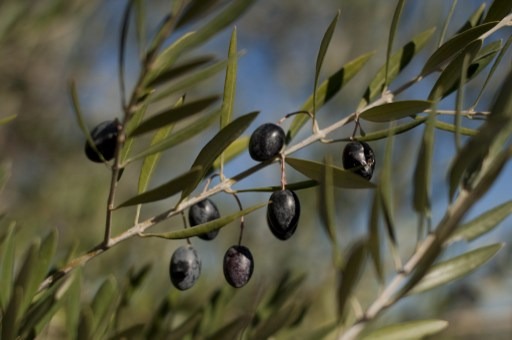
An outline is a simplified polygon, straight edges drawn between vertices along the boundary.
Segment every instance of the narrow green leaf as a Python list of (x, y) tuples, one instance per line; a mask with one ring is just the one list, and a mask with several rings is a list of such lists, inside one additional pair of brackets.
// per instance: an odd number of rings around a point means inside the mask
[(5, 312), (2, 316), (2, 320), (1, 335), (2, 340), (13, 340), (17, 339), (17, 333), (19, 328), (20, 318), (21, 313), (19, 309), (23, 300), (23, 288), (20, 286), (15, 286), (8, 305)]
[(482, 24), (456, 35), (437, 49), (426, 62), (421, 72), (421, 76), (425, 76), (435, 71), (444, 64), (449, 61), (463, 50), (468, 44), (477, 39), (482, 35), (494, 27), (497, 23), (492, 23)]
[(40, 247), (40, 240), (36, 239), (28, 249), (25, 256), (23, 264), (18, 273), (15, 282), (15, 288), (20, 287), (23, 293), (23, 297), (17, 309), (20, 316), (27, 310), (27, 309), (40, 282), (35, 282), (38, 262), (38, 255)]
[(108, 326), (112, 319), (112, 314), (116, 308), (118, 297), (116, 280), (112, 276), (105, 280), (96, 293), (92, 303), (92, 309), (94, 317), (93, 338), (99, 339), (104, 337)]
[(504, 245), (500, 243), (482, 247), (453, 258), (449, 260), (441, 262), (431, 267), (427, 273), (422, 279), (409, 293), (412, 294), (429, 290), (455, 280), (470, 273), (491, 259)]
[(92, 310), (89, 306), (85, 306), (82, 311), (80, 316), (80, 320), (78, 325), (77, 336), (76, 340), (89, 340), (93, 338), (94, 326), (94, 315)]
[(404, 8), (405, 4), (405, 0), (398, 0), (397, 6), (396, 6), (393, 17), (391, 25), (390, 30), (388, 41), (386, 56), (384, 84), (385, 88), (388, 84), (388, 75), (392, 49), (394, 40), (398, 26), (398, 23)]
[(320, 189), (319, 202), (320, 215), (322, 223), (335, 251), (338, 249), (336, 230), (336, 216), (335, 197), (333, 181), (333, 162), (332, 157), (326, 157), (324, 160), (324, 174), (319, 189)]
[[(224, 162), (228, 162), (232, 160), (247, 150), (249, 142), (250, 137), (246, 136), (242, 136), (237, 139), (223, 152), (224, 156)], [(214, 161), (212, 167), (213, 171), (214, 171), (220, 168), (220, 157)]]
[(190, 2), (185, 10), (183, 14), (180, 18), (176, 26), (178, 28), (183, 26), (189, 23), (197, 20), (212, 12), (215, 8), (215, 6), (221, 2), (218, 0), (195, 0)]
[(203, 56), (193, 57), (189, 59), (184, 62), (173, 67), (160, 74), (149, 83), (148, 82), (148, 87), (158, 86), (171, 81), (177, 78), (185, 75), (196, 69), (212, 62), (216, 59), (210, 55), (201, 55)]
[(138, 45), (139, 53), (142, 59), (146, 46), (146, 28), (145, 24), (146, 20), (146, 12), (145, 1), (141, 0), (135, 0), (134, 3), (136, 35)]
[(116, 209), (123, 207), (146, 203), (154, 202), (160, 200), (170, 197), (189, 187), (191, 183), (195, 183), (198, 179), (202, 175), (203, 171), (201, 167), (193, 167), (187, 172), (153, 189), (137, 195), (120, 204)]
[(376, 190), (373, 195), (372, 206), (368, 226), (368, 251), (374, 267), (377, 278), (381, 284), (384, 282), (384, 277), (383, 266), (381, 258), (381, 241), (379, 229), (379, 225), (380, 201), (381, 196)]
[(482, 214), (476, 218), (458, 227), (446, 242), (448, 244), (461, 240), (464, 240), (469, 242), (491, 231), (508, 216), (512, 213), (512, 201), (508, 201)]
[(228, 125), (231, 121), (234, 105), (236, 89), (237, 62), (238, 58), (237, 53), (237, 31), (235, 26), (232, 32), (228, 53), (228, 62), (226, 70), (225, 80), (224, 87), (224, 93), (221, 111), (220, 121), (221, 121), (220, 125), (221, 129)]
[(378, 340), (415, 339), (422, 339), (436, 334), (444, 330), (448, 326), (448, 322), (441, 320), (420, 320), (418, 321), (411, 321), (399, 323), (383, 327), (373, 331), (362, 338), (362, 340)]
[(7, 124), (8, 123), (18, 117), (17, 116), (16, 114), (12, 115), (6, 117), (0, 118), (0, 126), (3, 125)]
[(274, 338), (273, 336), (282, 329), (288, 328), (288, 327), (297, 317), (297, 313), (300, 313), (300, 307), (298, 303), (291, 303), (287, 305), (274, 312), (272, 316), (267, 318), (257, 326), (251, 334), (251, 339), (269, 339)]
[(354, 288), (357, 284), (361, 276), (365, 266), (365, 261), (367, 253), (367, 245), (365, 241), (356, 241), (351, 247), (348, 253), (347, 260), (339, 276), (339, 282), (337, 290), (337, 299), (338, 319), (342, 321), (346, 318), (346, 305), (352, 295)]
[(212, 166), (214, 162), (226, 148), (238, 138), (247, 128), (260, 112), (251, 112), (236, 119), (230, 123), (216, 134), (202, 149), (196, 158), (192, 166), (193, 167), (201, 166), (202, 170), (200, 176), (196, 177), (195, 182), (191, 182), (189, 186), (182, 191), (182, 198), (187, 197), (196, 187), (206, 172)]
[(133, 130), (139, 125), (147, 111), (148, 105), (149, 104), (145, 103), (139, 107), (129, 120), (125, 128), (126, 133), (127, 137), (122, 149), (120, 157), (122, 163), (127, 159), (132, 149), (135, 138), (130, 136)]
[[(369, 52), (358, 57), (350, 61), (318, 86), (316, 93), (316, 110), (317, 110), (335, 96), (364, 66), (367, 62), (374, 54), (374, 52)], [(293, 120), (287, 135), (287, 142), (294, 138), (300, 129), (310, 118), (308, 115), (297, 115)], [(301, 110), (308, 111), (313, 111), (313, 95), (311, 95), (302, 106)]]
[[(314, 187), (318, 185), (319, 184), (317, 181), (313, 180), (306, 180), (304, 181), (297, 182), (293, 183), (290, 183), (286, 184), (286, 188), (294, 191), (306, 189)], [(278, 186), (273, 186), (253, 188), (236, 190), (237, 193), (252, 192), (273, 192), (278, 190), (282, 190), (280, 185)]]
[(124, 108), (126, 104), (125, 87), (125, 79), (124, 64), (126, 49), (126, 44), (129, 26), (130, 20), (130, 16), (134, 1), (131, 0), (127, 2), (122, 18), (121, 29), (119, 43), (118, 65), (119, 75), (119, 80), (121, 96), (121, 102)]
[(6, 237), (1, 244), (2, 250), (0, 260), (0, 287), (3, 287), (0, 290), (0, 309), (4, 311), (6, 310), (11, 294), (13, 285), (14, 269), (15, 245), (14, 233), (15, 227), (15, 223), (12, 223), (8, 228), (7, 236)]
[(432, 103), (431, 101), (415, 100), (409, 100), (405, 101), (401, 101), (383, 104), (378, 106), (375, 106), (365, 111), (361, 112), (360, 118), (370, 121), (375, 122), (386, 122), (395, 120), (407, 117), (424, 111), (431, 107)]
[(131, 133), (131, 137), (140, 135), (141, 134), (158, 129), (166, 125), (172, 124), (199, 113), (214, 103), (218, 100), (218, 96), (210, 96), (169, 109), (159, 113), (147, 119), (138, 125)]
[(69, 288), (64, 307), (65, 313), (65, 326), (68, 339), (75, 339), (77, 335), (77, 330), (78, 330), (80, 314), (81, 298), (81, 283), (82, 277), (81, 270), (79, 267), (74, 273), (73, 281)]
[(485, 23), (502, 20), (503, 18), (511, 13), (512, 9), (512, 3), (508, 0), (494, 0), (489, 9), (486, 16), (485, 15), (484, 23)]
[(143, 151), (131, 157), (124, 162), (123, 166), (130, 163), (153, 154), (166, 150), (188, 140), (207, 128), (217, 120), (221, 110), (217, 110), (206, 116), (200, 118), (192, 122), (180, 130), (176, 131), (167, 138), (155, 144), (150, 146)]
[(474, 11), (465, 23), (457, 32), (457, 34), (461, 33), (480, 24), (482, 22), (486, 5), (487, 4), (483, 3)]
[[(332, 166), (333, 181), (333, 185), (337, 187), (356, 189), (364, 189), (373, 188), (377, 187), (373, 183), (350, 171), (344, 170), (338, 167)], [(287, 157), (285, 162), (307, 177), (312, 179), (320, 183), (324, 177), (326, 164), (305, 160)]]
[(197, 236), (201, 234), (210, 232), (219, 229), (236, 220), (250, 213), (267, 205), (269, 203), (265, 202), (266, 203), (261, 203), (245, 209), (224, 217), (199, 225), (190, 228), (163, 233), (147, 233), (139, 235), (145, 237), (157, 237), (167, 239), (182, 239)]
[[(455, 133), (456, 131), (456, 127), (454, 124), (448, 123), (442, 121), (436, 120), (435, 125), (436, 129)], [(459, 130), (460, 134), (463, 135), (469, 136), (473, 136), (477, 135), (478, 131), (476, 130), (464, 127), (461, 126)]]
[[(424, 123), (428, 119), (428, 115), (427, 117), (416, 117), (412, 122), (406, 123), (392, 127), (388, 129), (374, 131), (369, 133), (367, 133), (363, 136), (358, 136), (357, 139), (359, 141), (372, 141), (379, 140), (387, 138), (389, 134), (396, 135), (401, 134), (410, 130)], [(352, 140), (349, 138), (348, 138), (338, 140), (348, 142)]]
[[(387, 63), (388, 67), (387, 76), (387, 84), (391, 83), (419, 52), (426, 44), (430, 39), (435, 31), (435, 27), (434, 27), (415, 36), (411, 41), (406, 44), (399, 50), (392, 55)], [(383, 65), (378, 71), (366, 90), (361, 101), (358, 106), (358, 110), (359, 110), (365, 107), (379, 95), (381, 94), (385, 85), (386, 73), (386, 65)]]
[(451, 4), (449, 12), (445, 21), (443, 27), (442, 31), (440, 35), (438, 46), (442, 45), (442, 44), (444, 41), (448, 27), (450, 23), (457, 4), (457, 0), (452, 0), (452, 4)]
[(203, 319), (204, 321), (204, 312), (200, 311), (199, 312), (193, 313), (181, 324), (175, 328), (168, 334), (168, 339), (183, 339), (189, 334), (193, 332), (200, 324)]
[[(315, 94), (317, 93), (318, 81), (323, 62), (333, 35), (336, 25), (340, 15), (340, 11), (338, 10), (336, 15), (328, 27), (322, 39), (316, 61), (315, 73), (314, 82), (314, 88), (313, 93)], [(317, 114), (316, 113), (316, 95), (313, 99), (313, 115)]]
[(239, 339), (241, 335), (250, 323), (251, 321), (251, 316), (243, 314), (239, 315), (219, 329), (214, 333), (207, 338), (213, 340), (235, 339)]

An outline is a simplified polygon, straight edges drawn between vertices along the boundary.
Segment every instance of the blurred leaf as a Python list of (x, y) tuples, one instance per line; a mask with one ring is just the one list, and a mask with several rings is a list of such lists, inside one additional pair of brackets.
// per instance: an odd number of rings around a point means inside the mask
[(446, 242), (448, 244), (461, 240), (465, 240), (469, 242), (491, 231), (492, 230), (507, 217), (512, 213), (512, 201), (508, 201), (482, 214), (476, 218), (458, 227)]
[(332, 157), (329, 156), (324, 158), (324, 174), (320, 184), (319, 205), (320, 215), (322, 222), (322, 224), (330, 240), (333, 247), (333, 251), (337, 251), (338, 247), (336, 233), (336, 218), (335, 195), (333, 181), (333, 162)]
[[(225, 149), (224, 153), (224, 161), (227, 162), (235, 158), (245, 151), (247, 150), (249, 142), (250, 137), (246, 136), (241, 136), (232, 143), (229, 147)], [(220, 157), (213, 162), (212, 168), (214, 171), (220, 168)]]
[(511, 13), (512, 9), (512, 2), (508, 0), (494, 0), (489, 9), (486, 16), (485, 15), (484, 23), (485, 23), (502, 20), (503, 18)]
[(108, 327), (112, 320), (112, 315), (116, 307), (118, 298), (117, 287), (115, 279), (112, 276), (105, 280), (96, 293), (92, 303), (92, 309), (94, 317), (94, 327), (93, 338), (98, 339), (104, 337)]
[(77, 340), (88, 340), (93, 339), (94, 317), (93, 311), (89, 306), (85, 306), (82, 311), (80, 317), (78, 328), (76, 333), (77, 335)]
[(168, 86), (163, 89), (159, 89), (157, 93), (148, 100), (153, 103), (164, 99), (169, 97), (172, 93), (182, 92), (201, 82), (210, 78), (225, 69), (227, 63), (226, 59), (215, 63), (181, 79)]
[(14, 114), (9, 116), (1, 118), (0, 119), (0, 126), (3, 125), (7, 124), (8, 123), (18, 117), (16, 116), (18, 115)]
[(176, 42), (167, 48), (159, 55), (155, 61), (153, 71), (149, 73), (146, 79), (146, 83), (150, 82), (162, 72), (172, 66), (177, 59), (182, 53), (195, 47), (205, 42), (229, 25), (245, 12), (248, 8), (256, 0), (235, 0), (231, 2), (215, 17), (196, 31), (189, 34), (184, 34), (182, 39), (177, 40)]
[(187, 335), (191, 333), (199, 324), (204, 316), (204, 312), (197, 312), (191, 314), (185, 321), (171, 331), (168, 335), (168, 339), (183, 339)]
[(11, 295), (13, 284), (14, 268), (15, 246), (14, 232), (15, 226), (15, 222), (9, 225), (6, 238), (0, 244), (2, 250), (0, 260), (0, 306), (0, 310), (5, 311), (7, 307)]
[(228, 53), (228, 61), (225, 78), (223, 99), (220, 118), (221, 122), (220, 125), (221, 129), (227, 126), (231, 122), (235, 98), (236, 88), (237, 64), (237, 31), (235, 26), (232, 32)]
[(38, 259), (40, 247), (40, 240), (36, 238), (26, 252), (23, 264), (18, 273), (15, 282), (15, 289), (19, 286), (22, 290), (22, 299), (17, 308), (20, 317), (26, 311), (36, 291), (41, 280), (37, 280), (38, 263)]
[(463, 63), (465, 58), (468, 58), (468, 62), (472, 62), (476, 56), (482, 45), (483, 41), (479, 39), (471, 42), (467, 45), (461, 53), (454, 58), (442, 72), (432, 89), (429, 95), (430, 100), (436, 101), (442, 98), (444, 94), (449, 93), (450, 89), (457, 88), (457, 83), (460, 82), (460, 77), (462, 70)]
[[(15, 340), (19, 327), (20, 317), (22, 313), (19, 310), (24, 297), (23, 296), (23, 288), (20, 286), (15, 286), (5, 312), (2, 316), (1, 339), (4, 340)], [(4, 326), (8, 324), (8, 327)]]
[(265, 202), (250, 207), (227, 216), (219, 218), (203, 224), (195, 226), (192, 228), (190, 228), (163, 233), (147, 233), (139, 235), (142, 237), (157, 237), (167, 239), (182, 239), (192, 237), (218, 229), (223, 227), (237, 219), (265, 206), (269, 203)]
[[(456, 127), (454, 124), (448, 123), (438, 120), (436, 120), (435, 125), (437, 129), (451, 132), (455, 133), (456, 129)], [(464, 127), (461, 126), (459, 132), (463, 135), (470, 136), (474, 136), (478, 134), (478, 132), (479, 131)]]
[(140, 323), (127, 327), (127, 328), (117, 332), (109, 338), (110, 340), (129, 339), (138, 339), (142, 338), (143, 332), (145, 327), (145, 323)]
[(480, 24), (483, 18), (486, 5), (487, 4), (483, 3), (474, 11), (465, 23), (457, 32), (457, 34), (461, 33)]
[(384, 283), (384, 278), (383, 265), (381, 257), (381, 242), (379, 228), (379, 222), (380, 200), (381, 196), (376, 190), (373, 194), (373, 198), (371, 210), (368, 227), (368, 251), (371, 259), (374, 266), (375, 272), (380, 283)]
[[(286, 188), (294, 191), (306, 189), (317, 186), (319, 184), (317, 181), (313, 180), (307, 180), (298, 182), (292, 183), (290, 183), (286, 184)], [(280, 185), (278, 186), (272, 186), (253, 188), (236, 190), (237, 193), (250, 192), (273, 192), (278, 190), (282, 190)]]
[(176, 131), (171, 135), (167, 138), (155, 144), (150, 146), (143, 151), (126, 160), (124, 165), (145, 157), (149, 156), (149, 155), (163, 151), (188, 140), (207, 128), (217, 120), (220, 110), (218, 110), (208, 115), (203, 117), (202, 117), (190, 123), (180, 130)]
[[(340, 69), (326, 80), (321, 83), (316, 92), (316, 108), (317, 110), (331, 99), (342, 89), (345, 84), (349, 82), (364, 66), (371, 57), (373, 56), (374, 52), (369, 52), (358, 57), (348, 62)], [(290, 128), (287, 134), (287, 143), (289, 143), (292, 138), (294, 138), (302, 126), (307, 122), (310, 117), (307, 115), (296, 115), (290, 126)], [(313, 95), (311, 95), (302, 106), (301, 110), (308, 111), (313, 111)]]
[[(332, 166), (333, 181), (333, 185), (338, 187), (356, 189), (376, 188), (375, 184), (350, 171), (344, 170), (340, 168)], [(320, 183), (324, 177), (326, 165), (317, 162), (287, 157), (286, 162), (296, 170), (300, 172), (307, 177), (312, 179)]]
[(352, 295), (353, 289), (357, 284), (361, 276), (365, 266), (365, 261), (367, 253), (367, 246), (366, 241), (360, 240), (352, 244), (347, 256), (347, 260), (339, 275), (339, 282), (337, 290), (337, 300), (338, 320), (342, 321), (345, 320), (346, 314), (346, 305)]
[(488, 246), (482, 247), (453, 258), (449, 260), (438, 263), (430, 268), (427, 273), (415, 287), (409, 292), (412, 294), (426, 291), (445, 284), (464, 276), (475, 270), (493, 257), (503, 246), (503, 244), (494, 244)]
[(145, 0), (134, 0), (135, 21), (136, 31), (136, 35), (139, 51), (141, 58), (143, 57), (145, 49), (146, 39), (145, 15), (146, 13)]
[(126, 124), (125, 130), (126, 132), (126, 140), (122, 148), (120, 158), (123, 163), (128, 157), (133, 146), (134, 138), (130, 136), (133, 130), (139, 125), (147, 111), (148, 105), (147, 103), (143, 103), (134, 113)]
[(386, 122), (395, 120), (407, 117), (424, 111), (431, 107), (432, 102), (428, 101), (418, 100), (409, 100), (405, 101), (401, 101), (383, 104), (378, 106), (375, 106), (369, 109), (362, 112), (359, 117), (366, 120), (374, 122)]
[(289, 327), (292, 322), (296, 319), (298, 315), (301, 311), (301, 309), (298, 303), (293, 303), (293, 302), (275, 311), (272, 316), (266, 319), (254, 329), (253, 333), (251, 333), (251, 339), (266, 339), (273, 338), (272, 336), (281, 330)]
[[(405, 67), (410, 63), (413, 58), (426, 44), (430, 39), (435, 31), (435, 27), (416, 35), (410, 42), (409, 42), (391, 56), (387, 62), (388, 68), (387, 80), (388, 84), (392, 82)], [(366, 90), (361, 101), (358, 106), (358, 110), (359, 110), (365, 107), (379, 95), (381, 94), (385, 85), (386, 75), (386, 65), (383, 65), (378, 71)]]
[(440, 35), (438, 46), (439, 46), (443, 43), (447, 33), (448, 27), (453, 17), (453, 14), (457, 5), (457, 0), (452, 0), (452, 5), (451, 3), (450, 9), (443, 25), (443, 28)]
[(247, 327), (250, 322), (250, 316), (241, 314), (235, 317), (233, 320), (226, 324), (214, 333), (212, 335), (208, 336), (208, 340), (216, 340), (235, 339), (239, 339), (241, 335)]
[(445, 329), (448, 325), (448, 322), (441, 320), (421, 320), (417, 321), (409, 321), (386, 326), (373, 331), (369, 334), (363, 336), (362, 340), (394, 340), (399, 339), (403, 340), (424, 339), (425, 337), (429, 337), (438, 333)]
[(210, 55), (203, 55), (196, 57), (192, 57), (184, 62), (173, 67), (163, 72), (149, 83), (148, 82), (148, 87), (158, 86), (182, 76), (183, 76), (198, 68), (214, 61), (216, 59)]
[(188, 187), (199, 179), (203, 172), (202, 168), (200, 166), (192, 168), (187, 172), (155, 188), (137, 195), (120, 204), (116, 209), (128, 206), (152, 202), (164, 199), (172, 196)]
[(188, 196), (195, 188), (199, 183), (206, 172), (212, 166), (214, 162), (226, 148), (240, 136), (247, 128), (260, 112), (251, 112), (236, 119), (222, 129), (204, 146), (196, 158), (192, 166), (192, 168), (199, 166), (202, 170), (201, 175), (195, 178), (194, 182), (189, 183), (189, 186), (184, 189), (181, 197), (184, 198)]
[(186, 8), (183, 14), (178, 21), (176, 28), (186, 25), (186, 24), (197, 20), (209, 14), (215, 7), (221, 1), (217, 0), (194, 0), (189, 3)]
[[(315, 73), (314, 82), (314, 88), (313, 93), (316, 94), (317, 92), (318, 81), (322, 65), (330, 43), (338, 20), (340, 15), (340, 11), (338, 9), (337, 13), (325, 32), (321, 42), (316, 61)], [(313, 115), (317, 114), (316, 113), (316, 96), (314, 96), (313, 107)]]
[(196, 114), (199, 113), (214, 103), (218, 100), (218, 96), (210, 96), (191, 102), (165, 110), (147, 119), (138, 125), (131, 133), (131, 137), (139, 135), (162, 127), (166, 125), (172, 124)]
[(293, 300), (293, 294), (297, 295), (296, 293), (303, 283), (305, 282), (306, 276), (305, 274), (299, 275), (292, 275), (291, 270), (286, 270), (281, 276), (267, 304), (269, 308), (269, 315), (266, 315), (271, 317), (274, 311), (279, 309), (288, 302)]
[(127, 2), (122, 18), (121, 29), (119, 43), (118, 65), (119, 75), (119, 80), (121, 96), (121, 101), (123, 108), (126, 104), (125, 89), (125, 79), (124, 64), (126, 49), (127, 34), (129, 29), (130, 17), (131, 11), (135, 1), (131, 0)]
[(394, 40), (398, 26), (398, 23), (405, 5), (405, 0), (398, 0), (398, 2), (394, 12), (389, 35), (386, 56), (384, 84), (385, 88), (388, 84), (388, 75), (392, 49)]
[(75, 339), (77, 335), (77, 330), (78, 330), (80, 314), (81, 298), (81, 285), (82, 277), (80, 267), (76, 270), (75, 270), (71, 285), (69, 288), (64, 308), (65, 312), (65, 326), (67, 333), (67, 337), (70, 339)]
[[(414, 121), (400, 125), (395, 126), (388, 129), (375, 131), (373, 132), (367, 133), (363, 136), (358, 136), (357, 139), (359, 141), (369, 141), (380, 140), (388, 137), (389, 134), (397, 135), (408, 131), (424, 123), (429, 117), (417, 117)], [(339, 140), (348, 142), (352, 140), (350, 138), (349, 138)]]
[(482, 24), (456, 35), (438, 48), (426, 62), (421, 72), (421, 76), (425, 76), (435, 71), (462, 51), (466, 46), (494, 27), (497, 23), (492, 23)]

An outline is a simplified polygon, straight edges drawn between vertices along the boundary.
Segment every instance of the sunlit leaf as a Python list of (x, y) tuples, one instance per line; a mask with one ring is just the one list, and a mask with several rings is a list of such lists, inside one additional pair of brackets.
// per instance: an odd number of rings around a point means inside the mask
[(8, 228), (7, 236), (6, 237), (1, 244), (1, 248), (2, 250), (0, 260), (0, 287), (3, 287), (0, 290), (0, 306), (2, 310), (6, 310), (12, 291), (14, 272), (15, 246), (14, 232), (15, 230), (15, 223), (12, 223)]
[(269, 203), (265, 202), (250, 207), (232, 214), (211, 221), (200, 225), (195, 226), (192, 228), (190, 228), (163, 233), (148, 233), (142, 234), (139, 236), (146, 237), (157, 237), (167, 239), (181, 239), (193, 237), (219, 229), (236, 220), (250, 213), (267, 205)]
[(503, 244), (495, 244), (483, 247), (482, 247), (445, 261), (439, 263), (431, 267), (419, 283), (411, 290), (411, 294), (417, 293), (429, 290), (455, 280), (468, 274), (476, 269), (492, 258), (503, 246)]
[(508, 0), (494, 0), (489, 9), (485, 17), (484, 22), (485, 23), (502, 20), (503, 18), (511, 13), (512, 9), (512, 2)]
[[(307, 180), (303, 181), (285, 184), (287, 189), (295, 191), (300, 190), (311, 188), (316, 186), (320, 183), (314, 180)], [(253, 188), (235, 190), (239, 193), (248, 192), (273, 192), (278, 190), (282, 190), (280, 185), (278, 186), (273, 186)]]
[[(409, 42), (396, 52), (392, 54), (387, 63), (388, 66), (387, 71), (387, 81), (389, 85), (398, 75), (411, 61), (415, 55), (417, 55), (430, 39), (435, 31), (434, 27), (417, 35)], [(366, 90), (361, 101), (358, 106), (358, 110), (365, 107), (379, 95), (381, 94), (385, 85), (386, 75), (386, 65), (383, 65), (378, 71)]]
[(158, 129), (166, 125), (172, 124), (199, 113), (214, 103), (218, 100), (218, 96), (211, 96), (168, 109), (154, 115), (142, 122), (132, 131), (131, 136), (135, 136)]
[(512, 201), (508, 201), (482, 214), (476, 218), (458, 227), (456, 230), (446, 242), (447, 244), (462, 240), (471, 241), (491, 231), (508, 216), (512, 213)]
[(200, 67), (210, 63), (216, 59), (210, 55), (201, 55), (203, 56), (195, 57), (191, 58), (163, 72), (157, 77), (152, 80), (148, 85), (148, 87), (152, 87), (160, 85), (173, 80), (177, 78), (185, 75), (192, 71), (193, 71)]
[(202, 171), (199, 177), (196, 178), (195, 182), (191, 182), (187, 188), (186, 187), (182, 193), (182, 198), (187, 197), (192, 192), (206, 172), (212, 166), (214, 162), (226, 148), (240, 136), (247, 128), (260, 112), (251, 112), (236, 119), (230, 123), (216, 134), (202, 149), (196, 158), (191, 168), (199, 166), (202, 170)]
[[(374, 54), (374, 52), (370, 52), (362, 55), (354, 59), (347, 63), (341, 68), (318, 86), (316, 93), (316, 111), (335, 96), (364, 66), (367, 62)], [(294, 138), (302, 126), (307, 122), (310, 117), (307, 115), (296, 115), (287, 134), (287, 142)], [(306, 101), (301, 108), (301, 110), (312, 112), (313, 108), (313, 94)]]
[(191, 183), (195, 183), (198, 179), (202, 175), (203, 171), (201, 167), (193, 167), (187, 172), (173, 179), (168, 182), (153, 189), (137, 195), (120, 204), (117, 208), (152, 202), (164, 199), (172, 196), (189, 187)]
[(384, 83), (386, 87), (388, 83), (388, 73), (391, 56), (391, 53), (396, 32), (398, 27), (398, 23), (405, 5), (405, 0), (399, 0), (395, 8), (389, 34), (388, 41), (386, 56)]
[(468, 44), (477, 39), (482, 35), (494, 27), (497, 24), (493, 22), (474, 27), (463, 32), (455, 36), (446, 42), (436, 50), (426, 62), (421, 72), (421, 76), (425, 76), (435, 71), (444, 64), (448, 62), (465, 48)]
[[(375, 188), (375, 184), (350, 171), (333, 166), (332, 165), (333, 185), (337, 187), (357, 189)], [(307, 177), (320, 183), (324, 175), (326, 165), (318, 162), (287, 157), (285, 162)]]
[(405, 101), (399, 101), (385, 104), (373, 107), (365, 111), (361, 112), (359, 117), (366, 120), (374, 122), (386, 122), (395, 120), (407, 117), (415, 114), (420, 113), (431, 107), (432, 102), (428, 101), (418, 100), (409, 100)]
[(418, 321), (409, 321), (386, 326), (373, 331), (370, 333), (362, 337), (362, 340), (393, 340), (400, 339), (405, 340), (422, 339), (436, 334), (448, 327), (448, 322), (441, 320), (420, 320)]

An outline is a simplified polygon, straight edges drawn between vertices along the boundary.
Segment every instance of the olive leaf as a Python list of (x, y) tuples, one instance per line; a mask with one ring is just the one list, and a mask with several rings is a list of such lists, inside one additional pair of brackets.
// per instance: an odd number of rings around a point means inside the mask
[(386, 122), (408, 117), (417, 113), (421, 113), (431, 107), (432, 103), (431, 101), (415, 100), (409, 100), (405, 101), (400, 101), (388, 103), (373, 107), (360, 113), (359, 117), (366, 120), (374, 122)]
[(485, 23), (502, 20), (505, 16), (509, 15), (512, 10), (512, 4), (510, 1), (506, 0), (494, 0), (489, 9), (484, 19), (484, 23)]
[(410, 321), (398, 323), (380, 328), (372, 331), (368, 334), (362, 337), (362, 340), (384, 340), (407, 339), (422, 339), (436, 334), (448, 327), (448, 322), (443, 320), (417, 320), (415, 321)]
[(153, 79), (148, 85), (148, 87), (153, 87), (161, 85), (177, 78), (183, 76), (196, 69), (211, 63), (215, 61), (215, 57), (211, 55), (201, 55), (203, 56), (193, 57), (163, 72)]
[(395, 8), (389, 34), (386, 55), (385, 71), (384, 80), (384, 86), (388, 86), (388, 80), (389, 66), (391, 57), (391, 53), (394, 40), (398, 26), (398, 23), (405, 5), (405, 0), (399, 0)]

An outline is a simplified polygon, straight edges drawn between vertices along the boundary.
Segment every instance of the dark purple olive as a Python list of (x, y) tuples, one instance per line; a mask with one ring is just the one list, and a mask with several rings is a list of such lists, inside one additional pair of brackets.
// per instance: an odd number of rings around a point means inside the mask
[(344, 168), (347, 170), (352, 170), (357, 174), (368, 180), (372, 177), (375, 166), (375, 160), (374, 153), (370, 146), (366, 142), (355, 141), (347, 144), (344, 149), (342, 159)]
[[(215, 204), (209, 199), (206, 199), (195, 204), (190, 207), (188, 216), (189, 220), (189, 223), (191, 227), (209, 222), (216, 219), (220, 218), (220, 214)], [(211, 240), (215, 238), (219, 231), (218, 229), (213, 231), (198, 235), (198, 237), (204, 240)]]
[(232, 286), (236, 288), (239, 288), (245, 285), (250, 279), (253, 273), (254, 265), (253, 256), (247, 247), (240, 245), (236, 245), (229, 248), (225, 254), (223, 264), (223, 270), (226, 281)]
[(256, 161), (266, 161), (277, 156), (283, 147), (285, 140), (285, 133), (281, 127), (272, 123), (267, 123), (258, 127), (253, 133), (250, 138), (249, 145), (249, 153), (252, 159)]
[(296, 194), (290, 190), (281, 190), (273, 193), (269, 200), (269, 204), (267, 207), (267, 223), (272, 233), (280, 240), (287, 240), (295, 233), (298, 223), (300, 215), (300, 203)]
[(197, 252), (190, 244), (185, 246), (182, 246), (175, 250), (171, 258), (169, 270), (170, 278), (173, 285), (180, 290), (186, 290), (192, 287), (199, 278), (201, 270), (201, 261)]
[[(103, 122), (94, 128), (90, 133), (92, 139), (98, 151), (103, 157), (107, 161), (108, 161), (114, 158), (117, 141), (118, 133), (118, 120), (108, 121)], [(85, 153), (88, 159), (94, 162), (102, 163), (102, 160), (98, 154), (91, 146), (86, 140), (85, 147)]]

